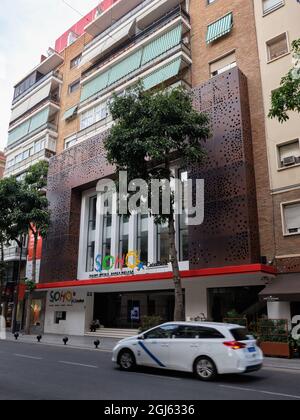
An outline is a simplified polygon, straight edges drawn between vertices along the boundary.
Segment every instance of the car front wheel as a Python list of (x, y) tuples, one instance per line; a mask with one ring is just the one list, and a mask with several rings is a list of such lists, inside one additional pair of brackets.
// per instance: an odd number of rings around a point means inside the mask
[(199, 357), (195, 362), (194, 367), (194, 371), (198, 379), (199, 379), (203, 381), (211, 381), (215, 379), (217, 375), (217, 369), (213, 361), (210, 359), (206, 357)]
[(136, 363), (135, 358), (133, 354), (130, 350), (122, 350), (118, 358), (118, 363), (121, 369), (122, 370), (127, 371), (131, 371), (136, 367)]

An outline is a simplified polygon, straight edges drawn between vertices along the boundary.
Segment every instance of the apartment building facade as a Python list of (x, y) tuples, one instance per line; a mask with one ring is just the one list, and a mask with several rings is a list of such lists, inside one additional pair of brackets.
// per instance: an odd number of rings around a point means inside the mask
[(273, 260), (278, 270), (278, 275), (275, 281), (264, 290), (263, 295), (267, 297), (271, 295), (276, 302), (272, 303), (271, 316), (284, 318), (300, 314), (300, 258), (299, 254), (300, 238), (300, 153), (299, 145), (300, 127), (300, 119), (299, 114), (290, 112), (288, 121), (282, 124), (275, 119), (267, 118), (271, 105), (271, 93), (279, 87), (281, 79), (293, 66), (293, 58), (291, 49), (292, 41), (300, 38), (300, 4), (296, 1), (263, 0), (254, 2), (261, 75), (262, 80), (266, 137), (270, 182), (269, 186), (273, 212), (272, 219), (274, 252), (268, 255), (268, 259)]
[(4, 173), (6, 160), (4, 152), (1, 152), (0, 150), (0, 179), (2, 178)]
[[(133, 216), (127, 219), (116, 216), (105, 218), (98, 213), (102, 198), (96, 191), (97, 181), (114, 175), (114, 169), (106, 162), (103, 140), (112, 123), (107, 106), (113, 93), (121, 93), (141, 79), (146, 89), (181, 85), (193, 91), (196, 109), (209, 113), (212, 123), (212, 137), (206, 146), (207, 160), (201, 167), (182, 172), (179, 161), (174, 162), (174, 169), (183, 177), (205, 179), (205, 224), (194, 227), (177, 224), (177, 239), (185, 298), (186, 313), (189, 320), (200, 315), (220, 321), (231, 308), (254, 317), (255, 312), (266, 313), (266, 303), (258, 303), (258, 295), (275, 276), (275, 267), (266, 264), (273, 231), (267, 229), (272, 210), (268, 176), (264, 113), (253, 3), (242, 1), (119, 0), (102, 6), (92, 14), (92, 21), (76, 32), (75, 26), (57, 41), (64, 61), (59, 70), (63, 77), (58, 128), (57, 154), (50, 162), (48, 192), (52, 213), (52, 225), (47, 239), (43, 245), (39, 297), (46, 309), (44, 323), (45, 332), (84, 334), (93, 318), (106, 327), (137, 328), (143, 315), (158, 315), (165, 320), (172, 319), (174, 302), (171, 268), (169, 264), (166, 230), (164, 226), (156, 226), (152, 219)], [(142, 272), (133, 267), (114, 266), (98, 272), (100, 255), (111, 255), (115, 262), (131, 251), (137, 252), (145, 264)], [(64, 43), (73, 36), (70, 46)], [(246, 24), (250, 27), (246, 34), (244, 29)]]
[[(207, 157), (201, 167), (182, 170), (180, 160), (173, 161), (173, 169), (180, 178), (205, 179), (205, 220), (201, 226), (188, 226), (177, 219), (176, 237), (184, 289), (187, 320), (202, 317), (220, 321), (233, 309), (251, 319), (267, 314), (271, 317), (290, 319), (300, 299), (295, 293), (292, 301), (274, 292), (277, 285), (285, 281), (283, 276), (293, 277), (294, 291), (297, 285), (296, 233), (286, 238), (280, 229), (284, 208), (291, 205), (292, 218), (297, 204), (297, 186), (288, 172), (298, 170), (296, 164), (285, 169), (274, 166), (274, 146), (279, 154), (282, 146), (291, 151), (297, 138), (297, 115), (291, 116), (289, 132), (266, 117), (270, 91), (277, 87), (291, 57), (287, 54), (280, 59), (265, 61), (263, 45), (285, 32), (291, 31), (290, 37), (298, 37), (295, 22), (289, 19), (291, 11), (295, 18), (300, 6), (287, 3), (265, 14), (263, 7), (273, 8), (272, 1), (218, 0), (106, 0), (57, 39), (54, 53), (29, 75), (36, 74), (32, 88), (21, 88), (27, 77), (16, 88), (7, 152), (7, 174), (21, 175), (27, 167), (27, 148), (45, 134), (54, 141), (47, 188), (51, 209), (52, 224), (43, 248), (38, 289), (34, 301), (33, 324), (50, 333), (84, 334), (93, 319), (97, 319), (102, 326), (114, 328), (137, 328), (145, 315), (158, 315), (164, 320), (173, 319), (174, 289), (168, 255), (167, 231), (165, 225), (157, 226), (151, 217), (105, 217), (99, 213), (104, 200), (96, 190), (97, 183), (105, 178), (114, 176), (115, 170), (106, 162), (103, 141), (113, 122), (109, 113), (109, 103), (114, 93), (120, 94), (141, 80), (147, 90), (163, 87), (183, 86), (193, 92), (195, 109), (208, 113), (211, 120), (212, 136), (205, 146)], [(285, 61), (285, 66), (274, 70), (274, 85), (270, 86), (269, 68)], [(144, 266), (142, 271), (133, 265), (132, 253), (138, 254)], [(104, 254), (116, 263), (108, 267), (100, 263)], [(265, 24), (280, 12), (281, 25)], [(289, 26), (279, 34), (273, 34), (284, 22)], [(51, 100), (49, 93), (59, 96), (59, 102)], [(128, 265), (120, 263), (129, 252)], [(37, 94), (39, 87), (45, 85), (43, 93)], [(22, 162), (16, 156), (24, 151)]]

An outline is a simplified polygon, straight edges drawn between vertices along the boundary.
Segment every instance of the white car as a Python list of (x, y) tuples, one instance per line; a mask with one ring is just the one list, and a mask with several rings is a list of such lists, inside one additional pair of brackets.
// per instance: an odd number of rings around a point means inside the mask
[(245, 328), (238, 325), (217, 323), (199, 322), (170, 322), (151, 329), (140, 335), (120, 341), (113, 350), (113, 362), (119, 365), (121, 369), (129, 371), (134, 369), (136, 365), (188, 372), (194, 372), (199, 379), (207, 381), (212, 380), (219, 374), (235, 374), (253, 372), (261, 369), (263, 362), (263, 353), (257, 345), (256, 341)]

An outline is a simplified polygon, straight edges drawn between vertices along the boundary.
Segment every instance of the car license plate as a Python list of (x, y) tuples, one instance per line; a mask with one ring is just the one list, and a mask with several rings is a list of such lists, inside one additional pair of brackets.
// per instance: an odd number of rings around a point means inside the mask
[(256, 348), (254, 347), (249, 347), (248, 350), (248, 352), (252, 353), (256, 352)]

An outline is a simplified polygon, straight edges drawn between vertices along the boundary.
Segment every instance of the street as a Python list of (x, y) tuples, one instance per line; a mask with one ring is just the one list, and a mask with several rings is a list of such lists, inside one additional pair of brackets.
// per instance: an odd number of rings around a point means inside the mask
[(300, 371), (273, 367), (267, 367), (257, 373), (246, 375), (220, 377), (215, 383), (203, 383), (195, 379), (192, 375), (148, 369), (140, 369), (132, 373), (123, 373), (111, 364), (111, 351), (76, 349), (72, 348), (5, 341), (0, 341), (0, 400), (7, 400), (154, 400), (300, 400)]

